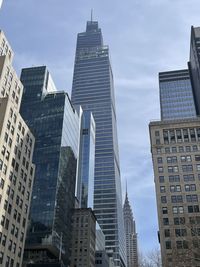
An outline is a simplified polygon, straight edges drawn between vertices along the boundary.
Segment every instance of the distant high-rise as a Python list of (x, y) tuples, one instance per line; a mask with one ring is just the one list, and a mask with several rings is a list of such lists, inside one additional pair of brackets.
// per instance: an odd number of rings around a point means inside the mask
[(67, 267), (69, 265), (72, 225), (72, 214), (75, 202), (75, 190), (76, 168), (78, 152), (79, 130), (79, 118), (66, 93), (57, 91), (49, 72), (45, 66), (37, 67), (23, 69), (21, 75), (21, 80), (25, 88), (22, 101), (21, 112), (25, 120), (35, 135), (36, 139), (35, 149), (33, 157), (33, 161), (36, 165), (35, 178), (31, 203), (30, 220), (30, 225), (28, 233), (24, 256), (24, 262), (31, 263), (37, 264), (42, 263), (42, 266), (49, 266), (54, 263), (57, 264), (61, 259)]
[(127, 267), (138, 267), (138, 256), (137, 239), (136, 226), (131, 207), (129, 202), (128, 195), (127, 190), (124, 204), (123, 208), (124, 220), (126, 236), (126, 242), (127, 260)]
[(189, 71), (186, 69), (182, 70), (163, 72), (159, 73), (159, 80), (160, 96), (161, 118), (163, 120), (169, 120), (194, 117), (196, 116), (196, 112), (194, 103), (194, 99), (190, 80)]
[(119, 160), (117, 133), (115, 104), (113, 78), (109, 55), (109, 48), (103, 44), (103, 40), (101, 30), (98, 26), (98, 22), (92, 20), (87, 22), (86, 32), (78, 33), (76, 52), (72, 90), (72, 103), (75, 105), (81, 105), (84, 111), (87, 110), (92, 112), (96, 125), (95, 161), (94, 192), (94, 210), (98, 221), (105, 235), (106, 243), (106, 248), (114, 251), (115, 266), (126, 266), (126, 257), (125, 234), (124, 228), (122, 204), (121, 184)]
[(21, 267), (27, 227), (30, 202), (34, 177), (34, 170), (35, 168), (32, 162), (33, 151), (35, 139), (33, 135), (24, 121), (19, 111), (20, 107), (23, 90), (23, 86), (18, 77), (12, 65), (13, 52), (3, 32), (0, 30), (0, 266), (12, 266)]

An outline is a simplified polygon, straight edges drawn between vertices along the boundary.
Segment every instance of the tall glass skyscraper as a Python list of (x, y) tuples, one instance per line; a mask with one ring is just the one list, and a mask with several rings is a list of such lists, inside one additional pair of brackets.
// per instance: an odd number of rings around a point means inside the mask
[(22, 69), (21, 80), (24, 86), (24, 92), (22, 100), (21, 111), (23, 117), (36, 137), (36, 143), (33, 157), (33, 161), (36, 165), (35, 178), (32, 196), (30, 216), (30, 225), (26, 244), (24, 261), (35, 266), (40, 263), (44, 266), (51, 266), (54, 262), (56, 265), (61, 258), (66, 267), (69, 265), (70, 251), (71, 244), (70, 244), (72, 228), (72, 213), (75, 201), (74, 197), (75, 193), (76, 169), (78, 152), (79, 130), (79, 118), (77, 113), (72, 106), (67, 94), (63, 92), (56, 91), (53, 81), (46, 67), (38, 67)]
[(105, 235), (106, 243), (106, 248), (114, 251), (115, 266), (126, 266), (126, 256), (125, 235), (123, 218), (121, 185), (118, 146), (116, 122), (116, 117), (114, 93), (113, 78), (109, 55), (109, 50), (108, 46), (104, 46), (101, 30), (98, 26), (98, 21), (87, 21), (86, 32), (78, 33), (76, 52), (72, 92), (72, 103), (75, 105), (81, 105), (84, 110), (92, 111), (96, 125), (95, 161), (94, 192), (94, 210), (98, 221)]
[(182, 70), (170, 71), (164, 72), (160, 72), (159, 75), (160, 100), (161, 114), (161, 120), (171, 120), (185, 118), (191, 118), (196, 116), (196, 112), (195, 107), (193, 95), (189, 72), (186, 68)]

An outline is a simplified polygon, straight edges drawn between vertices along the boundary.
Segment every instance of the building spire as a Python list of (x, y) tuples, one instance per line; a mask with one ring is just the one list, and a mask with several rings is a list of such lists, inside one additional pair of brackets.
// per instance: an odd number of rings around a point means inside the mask
[(127, 183), (127, 179), (126, 181), (126, 188), (125, 201), (126, 203), (128, 200), (128, 196)]
[(93, 20), (93, 7), (91, 10), (91, 23)]

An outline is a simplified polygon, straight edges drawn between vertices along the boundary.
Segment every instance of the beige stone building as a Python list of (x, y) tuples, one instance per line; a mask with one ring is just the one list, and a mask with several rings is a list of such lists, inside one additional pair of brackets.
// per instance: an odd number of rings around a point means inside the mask
[(200, 118), (193, 118), (170, 121), (159, 121), (150, 123), (150, 127), (151, 149), (153, 161), (156, 192), (159, 227), (159, 233), (161, 248), (163, 267), (180, 267), (178, 266), (193, 267), (200, 266), (200, 209), (199, 205), (200, 201)]
[(70, 267), (82, 267), (86, 266), (91, 267), (95, 267), (95, 255), (96, 223), (96, 218), (91, 208), (83, 208), (81, 209), (75, 209), (73, 217), (73, 225), (72, 240), (71, 261)]
[(12, 66), (13, 52), (3, 32), (0, 30), (0, 266), (11, 267), (21, 267), (22, 261), (27, 223), (34, 173), (34, 166), (32, 163), (32, 159), (34, 143), (34, 137), (23, 120), (19, 113), (23, 87)]

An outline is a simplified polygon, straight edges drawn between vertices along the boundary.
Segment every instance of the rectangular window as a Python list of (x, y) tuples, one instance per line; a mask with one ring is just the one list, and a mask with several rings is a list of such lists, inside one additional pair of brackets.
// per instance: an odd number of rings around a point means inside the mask
[(160, 186), (160, 193), (165, 193), (166, 189), (165, 191), (165, 186)]
[(182, 165), (182, 171), (185, 172), (189, 172), (193, 171), (193, 166), (191, 165)]
[(164, 176), (159, 176), (159, 181), (160, 183), (164, 183)]
[(183, 178), (185, 182), (192, 181), (196, 180), (195, 179), (193, 174), (188, 174), (190, 175), (183, 175)]
[(180, 176), (178, 175), (170, 175), (169, 178), (169, 182), (180, 182)]

